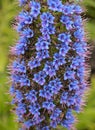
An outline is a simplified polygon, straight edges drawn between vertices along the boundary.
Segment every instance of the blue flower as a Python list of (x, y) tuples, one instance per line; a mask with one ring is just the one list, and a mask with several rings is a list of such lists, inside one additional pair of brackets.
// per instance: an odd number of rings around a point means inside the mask
[(27, 49), (27, 44), (31, 43), (26, 39), (28, 38), (22, 37), (21, 36), (17, 44), (16, 45), (14, 51), (15, 49), (15, 55), (19, 56), (20, 55), (25, 53), (25, 52), (28, 48)]
[(56, 118), (60, 118), (59, 117), (62, 112), (59, 108), (56, 108), (53, 112), (51, 116), (50, 115), (50, 119), (56, 121), (58, 119)]
[(22, 43), (21, 44), (17, 44), (15, 47), (15, 55), (19, 55), (18, 56), (22, 54), (23, 55), (27, 49), (28, 49), (26, 44)]
[(34, 103), (37, 101), (37, 92), (35, 90), (31, 90), (30, 92), (25, 95), (27, 100), (29, 100), (29, 102)]
[(40, 13), (40, 11), (41, 7), (39, 2), (31, 1), (30, 4), (31, 11), (30, 13), (35, 19)]
[(41, 65), (39, 59), (36, 59), (32, 60), (28, 62), (28, 65), (32, 71), (33, 68), (39, 67)]
[(67, 30), (69, 30), (73, 29), (73, 22), (71, 18), (71, 17), (63, 15), (62, 16), (60, 21), (64, 24), (65, 24)]
[(32, 122), (33, 126), (37, 125), (38, 127), (38, 123), (39, 124), (45, 119), (43, 115), (43, 117), (41, 117), (38, 115), (37, 115), (33, 117)]
[(30, 81), (26, 75), (24, 74), (21, 75), (19, 74), (20, 75), (14, 74), (11, 76), (13, 82), (16, 83), (18, 83), (22, 86), (20, 87), (25, 86), (30, 86)]
[(46, 73), (43, 71), (41, 71), (39, 72), (35, 74), (34, 75), (34, 76), (33, 80), (37, 83), (41, 85), (44, 85), (45, 81)]
[(16, 90), (15, 95), (15, 100), (13, 100), (17, 103), (18, 101), (20, 103), (24, 98), (22, 93), (18, 90)]
[(18, 23), (16, 27), (17, 32), (21, 33), (20, 32), (22, 31), (24, 31), (22, 30), (26, 27), (25, 26), (24, 22), (20, 22), (22, 23)]
[(45, 88), (44, 89), (39, 91), (39, 96), (47, 99), (51, 99), (53, 95), (51, 91), (51, 90), (48, 85), (43, 87)]
[(75, 15), (74, 18), (74, 23), (73, 24), (75, 28), (81, 28), (83, 24), (82, 21), (82, 17), (77, 15)]
[(62, 33), (58, 35), (58, 40), (62, 42), (68, 43), (71, 42), (71, 38), (70, 40), (71, 35), (67, 33)]
[(12, 86), (11, 86), (9, 91), (11, 95), (14, 95), (16, 91), (15, 89), (15, 85), (13, 83)]
[(59, 94), (58, 93), (62, 87), (62, 84), (58, 78), (55, 79), (50, 81), (49, 84), (44, 86), (43, 90), (40, 90), (39, 92), (39, 96), (40, 96), (47, 99), (52, 99), (52, 98), (55, 94)]
[(48, 28), (44, 26), (45, 27), (40, 29), (40, 30), (43, 36), (44, 35), (49, 34), (49, 29)]
[(49, 34), (55, 34), (55, 30), (56, 31), (54, 26), (51, 24), (49, 24), (48, 29)]
[(56, 11), (61, 12), (63, 7), (61, 0), (48, 0), (47, 3), (49, 5), (49, 9), (53, 11)]
[(64, 80), (73, 79), (75, 79), (75, 71), (71, 70), (67, 70), (64, 75)]
[[(53, 24), (54, 22), (55, 17), (50, 13), (48, 12), (44, 12), (40, 17), (40, 18), (42, 21), (42, 25), (49, 26), (48, 25), (49, 23)], [(43, 26), (43, 27), (44, 27), (45, 26)]]
[(57, 71), (59, 69), (59, 65), (60, 66), (66, 63), (65, 58), (61, 55), (59, 53), (55, 53), (53, 57), (54, 57), (53, 65), (54, 65)]
[(71, 17), (64, 15), (63, 14), (60, 20), (63, 24), (67, 24), (70, 20), (71, 22)]
[[(73, 50), (75, 50), (77, 54), (81, 55), (80, 56), (84, 55), (87, 50), (87, 43), (83, 42), (75, 42), (73, 46)], [(82, 39), (81, 38), (81, 40), (82, 40)]]
[(40, 110), (41, 109), (40, 105), (38, 103), (34, 103), (36, 104), (33, 104), (29, 106), (29, 110), (32, 115), (36, 116), (40, 115), (39, 109)]
[(84, 39), (84, 30), (80, 28), (81, 29), (79, 29), (76, 31), (74, 33), (75, 38), (76, 38), (81, 41), (85, 40)]
[(58, 122), (56, 121), (52, 121), (51, 120), (50, 125), (52, 128), (56, 128), (58, 124)]
[(30, 118), (29, 120), (25, 121), (24, 124), (25, 128), (29, 128), (28, 129), (32, 126), (33, 126), (33, 124)]
[(26, 25), (29, 24), (31, 24), (33, 20), (33, 17), (29, 14), (30, 13), (26, 11), (22, 11), (22, 13), (21, 11), (17, 18), (18, 19), (20, 24), (22, 23)]
[(70, 95), (70, 93), (68, 92), (63, 92), (61, 97), (60, 102), (62, 104), (64, 104), (69, 107), (71, 106), (75, 107), (76, 105), (78, 108), (80, 103), (81, 105), (81, 100), (79, 95), (81, 94), (75, 93), (74, 95)]
[(44, 41), (38, 41), (36, 44), (36, 49), (37, 51), (42, 50), (49, 49), (50, 42), (49, 44), (49, 42), (42, 40)]
[(46, 126), (41, 129), (43, 130), (50, 130), (49, 126)]
[(68, 15), (70, 15), (74, 13), (74, 9), (75, 5), (73, 4), (66, 4), (65, 6), (64, 4), (63, 11), (62, 9), (63, 14)]
[(59, 54), (64, 57), (65, 57), (68, 52), (70, 49), (70, 47), (66, 44), (64, 42), (59, 50)]
[(73, 124), (75, 120), (72, 114), (72, 111), (69, 109), (66, 114), (66, 119), (64, 119), (61, 123), (61, 125), (68, 129), (68, 130), (72, 127), (72, 123)]
[(16, 74), (16, 72), (19, 73), (26, 73), (26, 67), (24, 61), (21, 61), (21, 63), (18, 61), (14, 61), (12, 67), (13, 70)]
[(85, 67), (84, 66), (80, 66), (77, 71), (77, 75), (80, 80), (82, 80), (84, 78), (85, 74)]
[(74, 10), (74, 11), (76, 14), (80, 14), (84, 11), (83, 10), (80, 5), (75, 5)]
[(48, 110), (53, 110), (55, 106), (55, 104), (51, 101), (45, 101), (44, 103), (43, 101), (42, 107)]
[(21, 36), (22, 34), (23, 36), (28, 38), (32, 38), (34, 34), (33, 32), (34, 31), (29, 28), (27, 28), (25, 29), (21, 32)]
[(79, 81), (77, 80), (72, 80), (72, 82), (68, 85), (70, 86), (68, 86), (70, 91), (75, 90), (79, 90)]
[(36, 53), (36, 59), (38, 59), (39, 61), (43, 61), (41, 60), (51, 57), (49, 55), (49, 51), (47, 50), (42, 50), (37, 52)]
[[(72, 69), (77, 69), (81, 66), (83, 66), (85, 61), (84, 57), (76, 56), (76, 57), (72, 59), (72, 62), (70, 66)], [(80, 50), (79, 49), (79, 51), (80, 51)]]
[(51, 77), (55, 76), (56, 75), (56, 71), (55, 67), (52, 62), (46, 62), (45, 66), (44, 67), (43, 71), (45, 71), (45, 73)]
[(16, 109), (16, 112), (18, 116), (22, 115), (21, 116), (26, 113), (26, 105), (23, 103), (19, 103)]

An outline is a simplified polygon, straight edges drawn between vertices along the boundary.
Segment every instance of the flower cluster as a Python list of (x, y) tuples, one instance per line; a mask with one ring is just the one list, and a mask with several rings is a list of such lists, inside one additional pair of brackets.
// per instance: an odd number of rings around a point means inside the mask
[(11, 78), (13, 82), (18, 84), (22, 87), (23, 86), (30, 86), (30, 80), (29, 80), (27, 75), (26, 74), (26, 69), (25, 62), (23, 61), (18, 61), (21, 59), (18, 60), (13, 62), (12, 68), (10, 69), (12, 69), (12, 73)]
[(72, 113), (73, 111), (80, 112), (81, 108), (83, 104), (83, 99), (84, 93), (87, 87), (87, 73), (86, 59), (88, 52), (88, 46), (86, 42), (85, 33), (83, 25), (83, 20), (81, 16), (83, 10), (79, 4), (71, 3), (67, 2), (63, 4), (62, 0), (50, 0), (37, 2), (36, 0), (19, 0), (19, 4), (23, 9), (16, 18), (17, 24), (15, 24), (15, 28), (19, 34), (19, 39), (16, 45), (12, 49), (13, 54), (15, 55), (11, 67), (11, 75), (12, 85), (10, 89), (10, 93), (13, 97), (12, 104), (16, 104), (15, 111), (18, 117), (18, 122), (22, 123), (21, 130), (28, 130), (32, 129), (39, 130), (47, 130), (56, 129), (58, 125), (60, 125), (68, 129), (68, 130), (72, 129), (73, 124), (76, 120)]
[(34, 77), (33, 80), (39, 84), (42, 85), (45, 83), (46, 73), (43, 71), (41, 71), (39, 72), (35, 74), (34, 73)]
[(58, 78), (55, 79), (50, 81), (49, 84), (44, 86), (43, 90), (40, 90), (39, 95), (39, 96), (43, 97), (47, 99), (52, 99), (53, 96), (57, 94), (58, 94), (58, 93), (63, 86), (62, 85), (62, 84)]
[[(54, 17), (50, 14), (52, 13), (46, 12), (48, 13), (43, 13), (40, 17), (40, 18), (42, 22), (42, 28), (40, 29), (42, 34), (43, 35), (39, 37), (37, 43), (35, 44), (36, 52), (37, 50), (36, 55), (36, 56), (34, 60), (30, 61), (29, 62), (29, 67), (32, 69), (37, 67), (41, 65), (40, 62), (44, 59), (49, 58), (49, 51), (48, 51), (51, 39), (50, 41), (50, 35), (55, 33), (55, 28), (53, 27), (54, 19)], [(37, 4), (36, 6), (38, 6)]]
[(50, 34), (55, 34), (55, 27), (53, 26), (54, 22), (54, 18), (55, 19), (53, 15), (51, 13), (47, 12), (45, 13), (44, 13), (40, 16), (42, 23), (42, 27), (41, 31), (45, 40), (51, 39), (50, 38)]
[(54, 11), (62, 12), (63, 6), (62, 1), (60, 0), (47, 0), (47, 5), (48, 3), (49, 9), (50, 9)]

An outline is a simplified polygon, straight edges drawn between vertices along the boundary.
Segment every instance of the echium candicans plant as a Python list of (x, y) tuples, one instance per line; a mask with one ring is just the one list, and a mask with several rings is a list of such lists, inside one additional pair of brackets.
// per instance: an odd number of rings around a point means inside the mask
[(73, 2), (75, 1), (70, 2), (65, 0), (19, 0), (19, 4), (22, 9), (16, 18), (15, 28), (19, 34), (19, 38), (16, 45), (11, 49), (12, 55), (14, 56), (14, 60), (11, 64), (10, 69), (11, 67), (11, 77), (12, 85), (10, 89), (10, 92), (13, 97), (12, 104), (15, 104), (15, 111), (19, 121), (21, 130), (51, 130), (55, 129), (59, 126), (62, 126), (68, 129), (68, 130), (73, 128), (73, 125), (76, 120), (73, 114), (73, 110), (78, 113), (82, 110), (82, 106), (85, 104), (83, 100), (85, 92), (88, 88), (89, 66), (88, 67), (89, 46), (86, 39), (86, 33), (84, 27), (85, 20), (82, 17), (84, 13), (84, 9), (81, 6), (80, 2)]

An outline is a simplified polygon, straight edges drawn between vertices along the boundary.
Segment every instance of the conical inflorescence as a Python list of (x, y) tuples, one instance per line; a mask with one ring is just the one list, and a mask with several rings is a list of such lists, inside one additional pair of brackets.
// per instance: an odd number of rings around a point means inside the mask
[(78, 3), (62, 1), (63, 0), (19, 0), (19, 4), (22, 8), (22, 10), (16, 18), (17, 24), (16, 22), (15, 28), (19, 34), (19, 38), (16, 45), (11, 50), (14, 56), (14, 60), (11, 66), (11, 75), (12, 85), (10, 89), (10, 92), (13, 97), (12, 103), (15, 104), (15, 111), (18, 117), (18, 120), (21, 124), (21, 130), (49, 130), (54, 129), (60, 126), (66, 127), (68, 129), (72, 129), (73, 124), (76, 120), (72, 113), (73, 111), (80, 112), (81, 108), (84, 103), (83, 98), (84, 94), (87, 89), (88, 85), (87, 81), (88, 79), (88, 72), (87, 57), (89, 53), (89, 49), (88, 45), (86, 41), (82, 15), (84, 11)]

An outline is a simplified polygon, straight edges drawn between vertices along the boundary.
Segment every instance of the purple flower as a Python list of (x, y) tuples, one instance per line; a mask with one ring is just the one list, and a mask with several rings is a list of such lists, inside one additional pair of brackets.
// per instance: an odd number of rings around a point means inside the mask
[(68, 52), (70, 49), (70, 48), (67, 44), (63, 43), (61, 48), (59, 50), (59, 54), (64, 57), (65, 57)]
[(64, 57), (58, 53), (55, 53), (53, 57), (54, 57), (53, 65), (55, 66), (56, 70), (60, 69), (59, 68), (59, 66), (64, 65), (66, 62)]
[(41, 7), (39, 2), (31, 1), (30, 4), (31, 11), (30, 13), (35, 19), (40, 13), (40, 11)]
[(45, 101), (44, 103), (43, 101), (42, 107), (48, 110), (53, 110), (55, 106), (55, 104), (51, 101)]
[(53, 11), (56, 11), (61, 12), (63, 7), (61, 0), (48, 0), (47, 3), (49, 5), (49, 9)]
[(41, 71), (36, 74), (34, 74), (34, 76), (33, 80), (37, 83), (41, 85), (44, 85), (45, 81), (46, 73), (43, 71)]
[(28, 129), (32, 126), (33, 126), (31, 119), (29, 120), (28, 120), (25, 122), (24, 123), (25, 128), (29, 128)]
[(63, 33), (58, 35), (58, 40), (62, 42), (68, 43), (71, 42), (71, 38), (70, 40), (71, 35), (66, 33)]
[(30, 86), (30, 81), (26, 75), (24, 74), (21, 75), (19, 74), (20, 75), (14, 74), (11, 76), (13, 82), (16, 83), (20, 84), (22, 86), (20, 87), (25, 86)]
[(28, 102), (35, 103), (37, 100), (37, 92), (35, 90), (31, 90), (30, 92), (26, 94), (26, 99), (30, 101)]
[(46, 126), (41, 129), (43, 130), (50, 130), (49, 126)]
[[(55, 17), (50, 13), (48, 12), (44, 13), (43, 13), (40, 17), (42, 21), (42, 25), (43, 25), (47, 26), (46, 25), (48, 26), (49, 23), (53, 24), (54, 22)], [(43, 26), (43, 27), (44, 27), (45, 26)]]
[(39, 61), (43, 61), (41, 60), (51, 57), (49, 55), (49, 51), (47, 50), (42, 50), (37, 52), (36, 53), (36, 59), (38, 59)]
[(28, 66), (29, 66), (31, 70), (35, 68), (40, 66), (41, 65), (39, 60), (38, 59), (34, 59), (32, 62), (32, 60), (28, 62)]
[(73, 24), (75, 28), (79, 28), (83, 26), (81, 25), (83, 25), (81, 16), (77, 15), (75, 15), (74, 18), (74, 23)]
[(83, 10), (80, 5), (75, 5), (74, 10), (74, 11), (76, 14), (80, 14), (84, 11)]
[(71, 17), (64, 15), (63, 14), (60, 21), (64, 24), (65, 24), (67, 30), (69, 30), (73, 29), (73, 23), (74, 23), (71, 18)]
[(15, 95), (15, 100), (13, 101), (18, 102), (20, 103), (24, 98), (22, 93), (18, 90), (16, 90)]
[(51, 120), (50, 125), (52, 128), (56, 128), (58, 124), (58, 122), (56, 121), (52, 121)]
[(30, 38), (32, 38), (34, 34), (33, 32), (34, 31), (29, 28), (27, 28), (25, 29), (20, 33), (25, 37)]
[[(84, 55), (87, 50), (87, 43), (83, 42), (75, 42), (73, 46), (73, 48), (76, 52), (77, 54), (81, 56)], [(82, 39), (81, 38), (81, 40), (82, 40)]]
[(75, 78), (75, 71), (71, 70), (67, 70), (64, 75), (64, 80), (73, 79)]
[(58, 108), (56, 108), (53, 112), (51, 116), (50, 117), (51, 120), (55, 121), (61, 116), (59, 115), (63, 112)]
[(16, 90), (15, 89), (15, 85), (13, 84), (10, 88), (10, 90), (9, 91), (12, 96), (15, 94)]
[(44, 86), (43, 90), (40, 90), (39, 92), (39, 96), (40, 96), (47, 99), (52, 99), (52, 98), (55, 94), (59, 94), (58, 93), (62, 87), (62, 84), (58, 78), (55, 79), (50, 81), (49, 84)]
[(19, 117), (24, 115), (26, 112), (26, 105), (23, 103), (19, 103), (16, 109), (16, 112)]
[(69, 130), (72, 126), (72, 124), (73, 124), (75, 120), (72, 114), (72, 111), (69, 109), (66, 114), (66, 119), (63, 120), (61, 124), (63, 126)]
[(62, 9), (63, 14), (68, 15), (72, 15), (74, 13), (74, 9), (75, 5), (73, 4), (66, 4), (65, 6), (64, 4), (63, 11)]
[(38, 41), (36, 44), (36, 50), (38, 51), (42, 50), (49, 49), (49, 47), (50, 43), (46, 41), (42, 40), (44, 41)]
[(43, 71), (45, 71), (45, 73), (51, 77), (54, 77), (52, 76), (56, 75), (56, 71), (55, 67), (52, 62), (46, 62), (45, 66), (44, 67)]
[(29, 24), (31, 24), (33, 20), (33, 17), (28, 13), (30, 12), (23, 11), (21, 12), (20, 13), (17, 18), (18, 19), (20, 24), (22, 23), (26, 25)]
[(82, 29), (78, 29), (78, 30), (74, 32), (74, 34), (75, 38), (76, 38), (81, 41), (85, 40), (84, 39), (84, 30)]
[(13, 72), (16, 73), (26, 73), (26, 67), (24, 61), (21, 61), (21, 63), (18, 61), (14, 61), (12, 67)]
[(40, 115), (39, 109), (40, 110), (41, 109), (40, 105), (38, 103), (34, 103), (36, 104), (33, 104), (29, 106), (29, 110), (32, 115), (36, 116)]
[(72, 82), (68, 85), (70, 86), (68, 86), (70, 91), (75, 90), (79, 90), (79, 81), (77, 80), (72, 80)]
[(70, 66), (72, 69), (77, 69), (81, 66), (83, 66), (85, 61), (84, 57), (76, 56), (75, 59), (74, 57)]
[(29, 40), (28, 42), (27, 38), (23, 37), (20, 37), (20, 38), (14, 49), (15, 52), (12, 53), (16, 53), (14, 54), (18, 56), (22, 54), (23, 55), (28, 48), (27, 49), (27, 44), (29, 44)]

